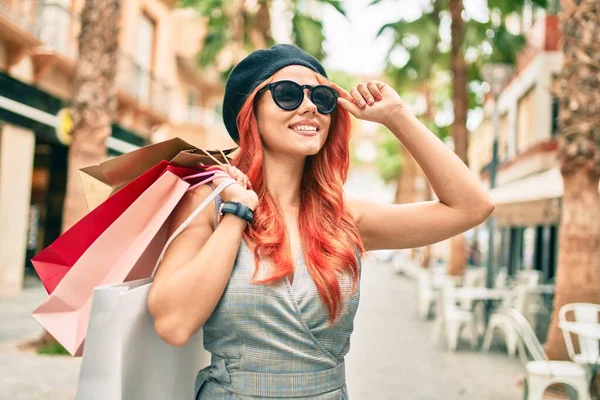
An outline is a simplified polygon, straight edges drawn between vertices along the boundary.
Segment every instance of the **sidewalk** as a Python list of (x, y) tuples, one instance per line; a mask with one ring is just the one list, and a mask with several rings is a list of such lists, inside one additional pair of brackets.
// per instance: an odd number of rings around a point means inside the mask
[[(456, 353), (447, 353), (442, 344), (433, 347), (430, 342), (432, 322), (418, 320), (414, 314), (415, 287), (413, 281), (394, 273), (392, 266), (365, 261), (363, 268), (361, 291), (361, 302), (356, 321), (350, 352), (347, 358), (347, 380), (351, 400), (395, 400), (399, 399), (418, 400), (451, 400), (466, 399), (505, 400), (522, 398), (516, 382), (524, 370), (518, 361), (509, 359), (505, 353), (498, 351), (487, 354), (469, 348), (468, 344), (462, 343)], [(27, 288), (21, 296), (0, 301), (0, 399), (21, 400), (72, 400), (74, 396), (79, 370), (80, 360), (69, 356), (43, 356), (19, 351), (16, 346), (26, 338), (37, 338), (43, 330), (29, 314), (47, 295), (41, 286)]]
[(69, 356), (47, 356), (18, 350), (17, 346), (26, 340), (38, 338), (43, 332), (43, 328), (29, 315), (47, 295), (43, 287), (39, 285), (28, 285), (21, 296), (9, 298), (0, 298), (0, 364), (0, 399), (13, 400), (62, 400), (73, 399), (75, 395), (75, 385), (78, 377), (80, 360)]
[(522, 398), (522, 393), (515, 382), (523, 375), (524, 369), (518, 360), (509, 358), (506, 353), (493, 346), (490, 353), (484, 353), (470, 348), (466, 340), (461, 342), (456, 353), (447, 352), (442, 342), (434, 346), (430, 340), (433, 322), (418, 319), (415, 314), (416, 282), (394, 272), (391, 265), (364, 262), (361, 287), (361, 303), (357, 317), (347, 364), (348, 385), (351, 399), (395, 400), (399, 399), (422, 400), (481, 400), (505, 400)]

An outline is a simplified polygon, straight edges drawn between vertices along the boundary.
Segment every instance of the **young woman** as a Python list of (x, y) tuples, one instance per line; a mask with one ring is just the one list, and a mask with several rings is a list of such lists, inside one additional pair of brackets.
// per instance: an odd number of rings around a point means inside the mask
[[(424, 246), (453, 236), (483, 222), (493, 210), (492, 202), (464, 164), (443, 143), (407, 110), (397, 92), (381, 81), (370, 81), (347, 91), (327, 80), (325, 71), (317, 60), (293, 45), (277, 45), (270, 49), (255, 51), (235, 67), (228, 80), (224, 100), (224, 120), (229, 133), (241, 146), (233, 167), (222, 168), (239, 183), (226, 187), (215, 205), (204, 210), (172, 244), (156, 276), (148, 301), (158, 334), (169, 344), (182, 346), (203, 326), (205, 348), (212, 353), (212, 365), (198, 373), (195, 399), (348, 399), (343, 364), (359, 301), (360, 257), (365, 250), (410, 248)], [(392, 205), (344, 200), (342, 187), (349, 168), (350, 116), (383, 124), (402, 142), (424, 171), (439, 201)], [(172, 217), (172, 233), (213, 190), (205, 185), (186, 196)]]

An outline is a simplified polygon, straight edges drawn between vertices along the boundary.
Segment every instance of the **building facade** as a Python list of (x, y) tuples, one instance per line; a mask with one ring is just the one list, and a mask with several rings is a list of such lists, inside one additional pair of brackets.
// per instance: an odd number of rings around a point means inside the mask
[[(59, 236), (61, 231), (62, 206), (66, 183), (66, 167), (68, 148), (64, 143), (65, 114), (61, 111), (69, 106), (78, 50), (77, 36), (81, 27), (79, 17), (85, 0), (0, 0), (0, 296), (14, 295), (22, 290), (24, 274), (31, 271), (29, 259)], [(195, 62), (203, 36), (203, 20), (190, 10), (176, 10), (174, 0), (129, 0), (122, 3), (119, 45), (119, 59), (117, 67), (118, 107), (107, 144), (109, 156), (121, 154), (147, 144), (177, 136), (195, 145), (210, 148), (227, 148), (235, 145), (228, 136), (219, 115), (223, 89), (218, 73), (209, 69), (200, 71)]]
[[(544, 12), (538, 13), (527, 33), (527, 44), (519, 57), (514, 75), (498, 98), (499, 121), (497, 186), (490, 192), (496, 204), (495, 214), (497, 230), (495, 237), (495, 266), (506, 268), (511, 275), (522, 269), (538, 269), (546, 282), (554, 277), (556, 266), (556, 256), (560, 215), (560, 199), (562, 195), (562, 179), (558, 169), (557, 152), (558, 147), (557, 136), (558, 103), (553, 93), (557, 77), (562, 65), (562, 53), (559, 48), (558, 17)], [(485, 117), (479, 128), (471, 133), (469, 155), (470, 168), (479, 175), (484, 183), (489, 183), (494, 133), (492, 119), (494, 100), (489, 98), (484, 107)]]

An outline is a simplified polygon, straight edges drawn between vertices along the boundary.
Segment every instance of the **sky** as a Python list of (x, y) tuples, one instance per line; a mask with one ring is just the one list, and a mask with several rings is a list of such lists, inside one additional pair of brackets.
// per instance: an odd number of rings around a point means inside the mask
[[(344, 4), (348, 19), (341, 15), (331, 6), (323, 5), (323, 21), (325, 32), (326, 42), (324, 46), (328, 56), (324, 61), (326, 69), (343, 70), (350, 73), (363, 74), (376, 74), (382, 71), (384, 63), (391, 41), (390, 37), (385, 37), (376, 38), (376, 34), (382, 25), (399, 20), (400, 18), (413, 19), (419, 16), (422, 4), (429, 3), (429, 0), (384, 0), (375, 6), (368, 6), (373, 0), (345, 0)], [(485, 5), (488, 0), (465, 0), (464, 4), (470, 15), (477, 19), (485, 18)]]

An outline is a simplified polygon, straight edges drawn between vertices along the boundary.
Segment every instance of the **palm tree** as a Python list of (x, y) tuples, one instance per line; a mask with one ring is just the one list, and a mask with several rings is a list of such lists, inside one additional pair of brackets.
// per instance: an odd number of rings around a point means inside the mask
[[(258, 0), (253, 3), (242, 0), (180, 0), (180, 7), (191, 7), (207, 18), (207, 33), (199, 57), (199, 65), (204, 67), (216, 64), (225, 79), (233, 66), (250, 51), (271, 46), (274, 42), (271, 31), (271, 18), (270, 11), (273, 0)], [(288, 13), (292, 16), (292, 24), (291, 37), (292, 42), (317, 58), (321, 60), (326, 56), (323, 47), (324, 38), (322, 22), (315, 16), (306, 10), (306, 0), (287, 0)], [(343, 15), (346, 15), (340, 0), (315, 0), (316, 2), (332, 6)]]
[[(442, 1), (435, 1), (430, 10), (425, 10), (420, 18), (412, 21), (401, 20), (393, 23), (384, 25), (379, 31), (377, 37), (387, 32), (392, 34), (393, 44), (389, 50), (386, 60), (385, 74), (394, 88), (408, 101), (413, 97), (424, 101), (426, 107), (420, 119), (432, 130), (443, 138), (447, 135), (447, 128), (436, 124), (435, 117), (438, 111), (448, 99), (448, 91), (443, 89), (444, 83), (439, 86), (441, 76), (447, 68), (448, 58), (448, 52), (442, 52), (438, 44), (440, 40), (439, 36), (440, 14)], [(402, 169), (396, 178), (396, 188), (395, 203), (406, 203), (421, 200), (430, 200), (433, 196), (429, 185), (422, 190), (417, 189), (417, 181), (425, 181), (425, 177), (414, 158), (401, 146)], [(401, 65), (396, 65), (391, 58), (392, 52), (402, 50), (408, 56), (406, 62)], [(429, 267), (431, 248), (428, 246), (423, 249), (422, 266)], [(412, 252), (413, 258), (416, 253)]]
[(86, 0), (81, 16), (81, 31), (78, 38), (79, 52), (73, 85), (73, 94), (71, 110), (73, 122), (72, 140), (69, 149), (67, 186), (63, 214), (63, 231), (68, 229), (88, 212), (79, 179), (79, 169), (91, 165), (97, 164), (105, 160), (107, 155), (106, 140), (111, 134), (111, 122), (116, 110), (117, 98), (117, 90), (115, 82), (116, 68), (118, 61), (118, 47), (120, 12), (120, 0)]
[(588, 302), (600, 304), (600, 198), (598, 190), (600, 175), (600, 62), (597, 43), (600, 36), (600, 3), (596, 0), (562, 0), (559, 20), (564, 58), (563, 67), (558, 79), (557, 95), (560, 103), (559, 128), (559, 159), (564, 188), (560, 226), (558, 257), (553, 315), (546, 345), (549, 357), (553, 359), (567, 359), (563, 337), (557, 325), (557, 313), (564, 304), (579, 302)]
[[(493, 60), (514, 63), (516, 59), (516, 54), (524, 42), (523, 36), (510, 34), (506, 28), (504, 16), (522, 11), (527, 0), (517, 0), (508, 2), (504, 0), (488, 0), (489, 17), (487, 22), (481, 22), (471, 19), (465, 19), (462, 0), (431, 0), (424, 7), (422, 15), (416, 20), (407, 22), (403, 20), (385, 26), (381, 29), (391, 29), (396, 31), (396, 39), (391, 48), (397, 47), (404, 39), (406, 35), (418, 36), (418, 45), (415, 50), (415, 59), (417, 63), (412, 69), (417, 73), (423, 73), (422, 82), (427, 82), (430, 78), (428, 70), (433, 63), (439, 68), (449, 70), (452, 75), (452, 98), (454, 117), (451, 131), (456, 154), (467, 164), (468, 160), (468, 143), (467, 116), (469, 109), (479, 105), (474, 101), (475, 95), (467, 89), (471, 81), (481, 81), (479, 69), (483, 62)], [(448, 272), (454, 275), (461, 274), (466, 264), (466, 248), (464, 235), (458, 235), (451, 240), (451, 251)], [(450, 54), (440, 51), (446, 44), (438, 29), (444, 14), (449, 13), (451, 22), (451, 43)], [(476, 55), (475, 61), (467, 62), (465, 56), (467, 50)], [(545, 5), (546, 0), (531, 0), (538, 5)], [(375, 0), (370, 4), (377, 4), (384, 0)]]
[[(64, 201), (62, 231), (66, 231), (88, 212), (87, 206), (82, 188), (80, 184), (79, 169), (102, 162), (106, 159), (107, 152), (106, 141), (111, 133), (111, 121), (116, 108), (116, 90), (115, 79), (117, 62), (120, 13), (120, 0), (86, 0), (81, 16), (81, 30), (78, 41), (79, 53), (74, 77), (71, 113), (73, 122), (72, 139), (69, 148), (66, 195)], [(39, 348), (54, 346), (55, 342), (52, 336), (47, 332), (39, 339), (30, 345)]]

